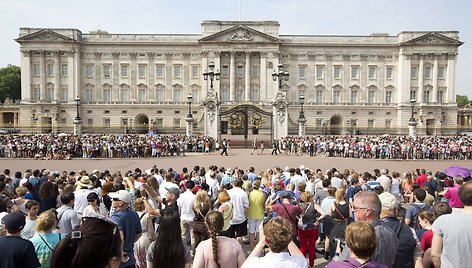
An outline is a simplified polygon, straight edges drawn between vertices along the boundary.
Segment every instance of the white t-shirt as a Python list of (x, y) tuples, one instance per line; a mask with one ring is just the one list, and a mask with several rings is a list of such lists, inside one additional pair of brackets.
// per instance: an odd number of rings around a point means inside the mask
[(24, 227), (21, 231), (21, 237), (28, 240), (34, 236), (36, 232), (35, 230), (36, 220), (34, 220), (32, 221), (26, 218), (26, 222)]
[(178, 186), (174, 183), (165, 181), (161, 183), (159, 189), (159, 194), (161, 198), (165, 198), (167, 193), (166, 187), (167, 188), (178, 188)]
[(181, 220), (192, 221), (194, 221), (193, 220), (195, 216), (192, 208), (195, 202), (195, 196), (192, 192), (187, 190), (185, 193), (181, 194), (179, 198), (177, 200), (177, 204), (179, 208), (179, 212), (180, 214)]
[(248, 197), (245, 191), (238, 187), (235, 187), (227, 191), (231, 199), (230, 200), (234, 207), (233, 217), (230, 224), (234, 225), (243, 223), (246, 219), (245, 212), (244, 214), (245, 208), (249, 208), (249, 204)]
[(307, 261), (304, 257), (298, 256), (292, 256), (287, 252), (275, 253), (269, 252), (263, 257), (254, 257), (248, 258), (245, 262), (242, 267), (248, 267), (246, 268), (257, 267), (261, 267), (282, 268), (304, 268), (308, 267)]
[(84, 209), (89, 205), (87, 199), (87, 195), (92, 192), (93, 192), (93, 190), (87, 189), (79, 189), (74, 192), (75, 199), (74, 208), (74, 209), (77, 213), (82, 214)]

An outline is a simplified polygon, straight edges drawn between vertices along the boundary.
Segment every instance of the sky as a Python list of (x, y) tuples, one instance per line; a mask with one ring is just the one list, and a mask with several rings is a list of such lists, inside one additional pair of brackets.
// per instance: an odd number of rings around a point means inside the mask
[(18, 38), (20, 27), (76, 28), (86, 33), (92, 30), (104, 30), (110, 33), (120, 34), (145, 33), (170, 33), (197, 34), (201, 33), (201, 22), (205, 20), (265, 20), (278, 21), (280, 25), (280, 34), (332, 35), (368, 35), (372, 33), (388, 33), (395, 36), (402, 31), (459, 31), (460, 40), (465, 43), (460, 47), (456, 70), (456, 94), (466, 95), (472, 100), (472, 69), (466, 62), (472, 62), (472, 1), (468, 0), (297, 0), (288, 1), (276, 0), (100, 0), (94, 1), (76, 0), (0, 0), (0, 68), (9, 64), (20, 65), (19, 44), (12, 39)]

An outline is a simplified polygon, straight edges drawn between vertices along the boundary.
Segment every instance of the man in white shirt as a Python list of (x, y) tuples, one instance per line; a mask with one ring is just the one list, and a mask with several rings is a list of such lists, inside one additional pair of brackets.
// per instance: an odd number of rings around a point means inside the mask
[(174, 183), (173, 182), (173, 173), (169, 172), (165, 174), (165, 182), (161, 183), (159, 189), (159, 194), (161, 197), (165, 197), (167, 193), (166, 187), (167, 188), (178, 188), (178, 185)]
[(298, 184), (306, 182), (304, 177), (303, 177), (301, 173), (301, 169), (300, 168), (296, 168), (295, 171), (295, 173), (291, 179), (291, 183), (293, 183), (295, 187), (295, 192), (299, 192), (298, 188)]
[(77, 188), (75, 192), (74, 191), (75, 199), (74, 210), (76, 211), (79, 217), (79, 219), (82, 217), (83, 211), (89, 204), (88, 205), (87, 197), (89, 193), (93, 192), (94, 191), (90, 188), (92, 187), (92, 183), (90, 180), (88, 176), (82, 176), (80, 180), (77, 183)]
[(380, 176), (375, 180), (380, 183), (380, 185), (384, 188), (384, 192), (385, 192), (389, 193), (391, 189), (391, 185), (392, 183), (390, 177), (388, 177), (388, 170), (386, 169), (382, 169), (380, 172), (381, 176)]
[(61, 202), (64, 204), (59, 208), (57, 209), (58, 225), (58, 232), (64, 235), (70, 235), (75, 227), (79, 225), (80, 223), (77, 213), (73, 208), (74, 206), (74, 202), (75, 198), (73, 193), (61, 194)]
[(242, 244), (242, 237), (248, 235), (247, 222), (247, 214), (249, 206), (249, 202), (248, 197), (245, 191), (241, 187), (243, 183), (242, 179), (237, 179), (233, 181), (233, 188), (227, 191), (231, 199), (230, 200), (233, 205), (234, 209), (233, 213), (233, 217), (231, 221), (231, 226), (229, 230), (230, 234), (230, 237), (235, 238)]
[(191, 244), (192, 248), (194, 251), (195, 241), (192, 222), (195, 216), (193, 211), (193, 207), (195, 202), (195, 194), (192, 192), (195, 185), (194, 181), (190, 180), (185, 183), (186, 191), (182, 194), (180, 196), (177, 200), (177, 205), (178, 205), (181, 222), (181, 235), (184, 242), (186, 242), (190, 232)]
[(214, 171), (211, 171), (209, 175), (209, 178), (206, 179), (206, 182), (209, 186), (209, 190), (208, 195), (210, 196), (212, 203), (217, 199), (220, 186), (218, 180), (216, 179), (216, 175)]

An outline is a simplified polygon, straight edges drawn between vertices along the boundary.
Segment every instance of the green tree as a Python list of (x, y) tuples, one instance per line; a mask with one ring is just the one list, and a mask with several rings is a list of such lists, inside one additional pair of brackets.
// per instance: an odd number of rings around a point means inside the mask
[(17, 100), (21, 99), (21, 70), (19, 66), (11, 65), (7, 65), (9, 66), (0, 69), (0, 101), (4, 101), (7, 97), (13, 100)]
[(456, 102), (459, 108), (463, 107), (468, 104), (471, 103), (466, 95), (456, 95)]

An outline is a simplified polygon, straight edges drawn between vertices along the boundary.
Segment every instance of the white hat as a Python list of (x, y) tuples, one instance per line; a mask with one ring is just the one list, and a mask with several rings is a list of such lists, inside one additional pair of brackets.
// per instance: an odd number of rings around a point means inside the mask
[(129, 204), (131, 203), (131, 196), (129, 192), (125, 190), (120, 190), (116, 192), (110, 192), (109, 195), (112, 199), (117, 199), (124, 202), (124, 203)]
[(379, 198), (381, 202), (382, 206), (382, 208), (384, 208), (388, 210), (391, 210), (396, 208), (399, 206), (399, 202), (396, 197), (393, 194), (386, 192), (379, 194)]

